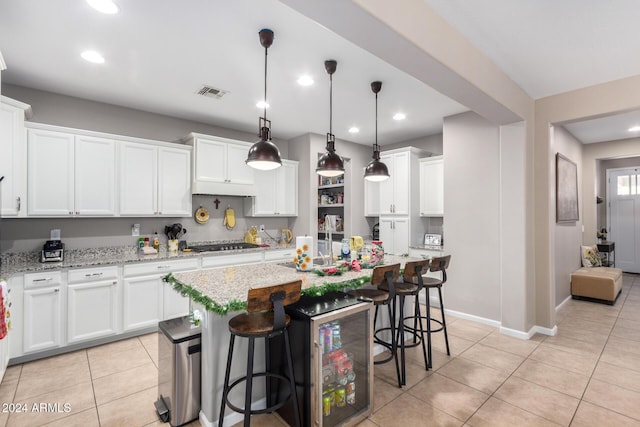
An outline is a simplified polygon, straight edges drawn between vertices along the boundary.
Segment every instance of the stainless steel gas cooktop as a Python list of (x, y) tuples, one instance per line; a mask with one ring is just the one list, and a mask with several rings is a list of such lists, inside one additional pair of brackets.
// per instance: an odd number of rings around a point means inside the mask
[(256, 248), (260, 246), (255, 244), (250, 243), (240, 242), (232, 242), (230, 243), (226, 243), (210, 244), (190, 246), (188, 247), (194, 252), (224, 251), (233, 250)]

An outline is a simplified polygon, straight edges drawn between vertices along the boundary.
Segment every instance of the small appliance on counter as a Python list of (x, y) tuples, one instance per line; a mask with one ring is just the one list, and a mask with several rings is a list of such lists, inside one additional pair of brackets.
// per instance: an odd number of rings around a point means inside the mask
[(426, 246), (441, 246), (442, 244), (442, 235), (440, 234), (430, 234), (428, 233), (424, 235), (424, 240), (423, 244)]
[(44, 245), (41, 253), (40, 262), (62, 262), (64, 259), (64, 244), (59, 240), (48, 240)]
[(375, 223), (372, 229), (372, 240), (379, 240), (379, 223)]

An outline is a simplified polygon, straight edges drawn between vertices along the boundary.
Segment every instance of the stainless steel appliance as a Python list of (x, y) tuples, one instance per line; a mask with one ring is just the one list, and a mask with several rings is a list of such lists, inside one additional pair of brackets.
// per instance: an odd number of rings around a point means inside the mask
[(201, 383), (200, 375), (201, 359), (201, 327), (193, 327), (186, 315), (185, 317), (163, 321), (158, 324), (160, 332), (158, 340), (158, 399), (155, 403), (156, 411), (163, 422), (169, 422), (172, 427), (180, 426), (198, 418), (200, 407)]
[(234, 250), (256, 248), (260, 247), (259, 245), (250, 243), (242, 242), (231, 242), (227, 243), (207, 244), (203, 245), (189, 246), (190, 249), (194, 252), (224, 251), (229, 250)]
[[(290, 334), (301, 421), (302, 426), (318, 426), (355, 425), (371, 414), (373, 405), (373, 351), (372, 347), (373, 305), (369, 302), (364, 302), (341, 292), (332, 292), (319, 297), (303, 296), (297, 303), (286, 307), (287, 314), (291, 317)], [(269, 348), (269, 368), (281, 373), (285, 373), (282, 338), (272, 339)], [(275, 380), (269, 387), (268, 404), (282, 400), (283, 394), (288, 392), (287, 387), (280, 387)], [(293, 402), (289, 401), (277, 412), (290, 425), (295, 425)]]

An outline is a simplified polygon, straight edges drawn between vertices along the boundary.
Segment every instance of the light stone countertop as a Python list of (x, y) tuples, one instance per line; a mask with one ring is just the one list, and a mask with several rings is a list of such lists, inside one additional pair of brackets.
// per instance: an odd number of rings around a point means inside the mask
[[(254, 264), (215, 268), (198, 270), (200, 271), (175, 273), (173, 277), (178, 284), (196, 291), (217, 306), (225, 307), (234, 301), (246, 301), (249, 289), (279, 284), (302, 279), (302, 290), (315, 286), (320, 287), (328, 285), (346, 283), (359, 279), (369, 279), (372, 274), (372, 269), (363, 269), (359, 272), (353, 271), (348, 271), (338, 276), (320, 276), (311, 272), (299, 272), (295, 268), (287, 266), (282, 263), (262, 263)], [(417, 260), (413, 258), (389, 255), (384, 255), (384, 264), (400, 263), (402, 269), (406, 261)]]
[[(139, 254), (136, 248), (128, 246), (65, 250), (64, 262), (49, 262), (43, 263), (39, 261), (40, 252), (27, 252), (2, 254), (2, 265), (0, 271), (0, 277), (7, 279), (14, 274), (62, 269), (143, 262), (148, 262), (198, 257), (203, 256), (213, 256), (228, 255), (236, 253), (259, 252), (294, 248), (296, 245), (270, 245), (272, 246), (247, 249), (210, 252), (180, 252), (176, 254), (167, 252), (163, 247), (158, 254), (148, 255)], [(213, 243), (228, 243), (226, 241)]]

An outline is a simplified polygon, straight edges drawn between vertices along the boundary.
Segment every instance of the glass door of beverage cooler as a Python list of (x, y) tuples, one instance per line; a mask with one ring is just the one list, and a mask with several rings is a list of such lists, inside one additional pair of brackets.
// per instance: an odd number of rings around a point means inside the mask
[(324, 427), (357, 424), (372, 413), (373, 395), (372, 303), (362, 303), (312, 318), (311, 330), (313, 335), (311, 354), (312, 377), (316, 386), (312, 387), (311, 419), (315, 421), (315, 425)]

